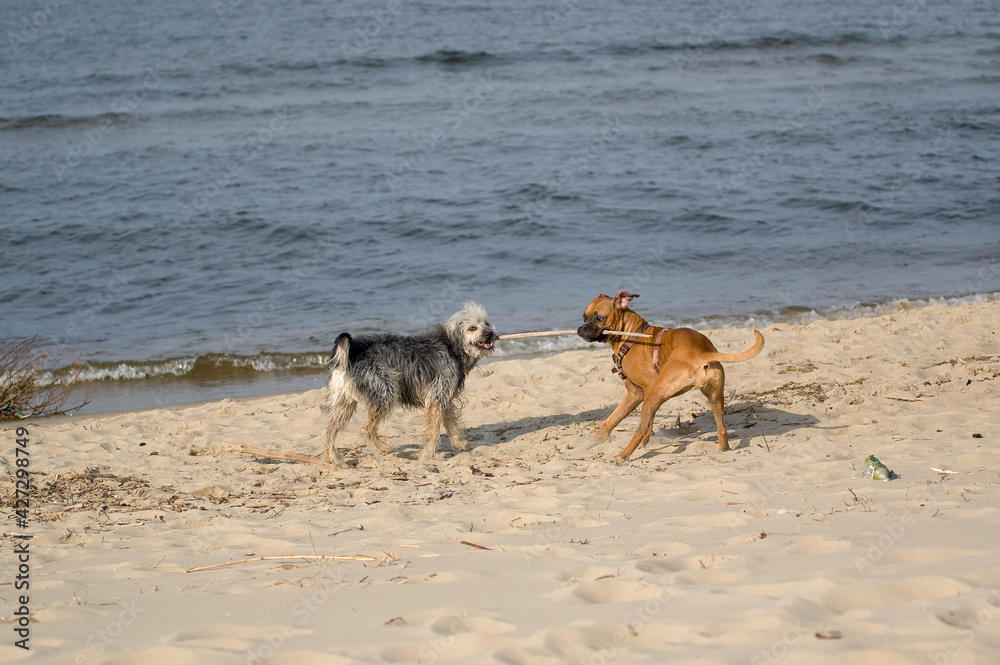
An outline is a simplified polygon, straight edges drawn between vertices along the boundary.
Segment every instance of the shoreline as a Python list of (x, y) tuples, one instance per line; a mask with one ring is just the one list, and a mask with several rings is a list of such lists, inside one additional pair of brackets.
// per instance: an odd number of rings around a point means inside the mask
[[(98, 379), (84, 382), (78, 392), (90, 390), (96, 397), (92, 403), (105, 405), (96, 410), (89, 404), (72, 415), (93, 415), (138, 409), (187, 405), (232, 397), (237, 398), (266, 396), (312, 389), (325, 384), (326, 370), (318, 367), (295, 365), (292, 369), (255, 371), (248, 366), (253, 357), (231, 357), (229, 361), (239, 363), (242, 375), (236, 377), (224, 374), (214, 380), (205, 374), (196, 379), (167, 372), (163, 374), (137, 379)], [(650, 319), (652, 324), (694, 328), (709, 335), (756, 326), (777, 325), (808, 325), (812, 322), (863, 319), (888, 315), (901, 309), (911, 311), (929, 307), (995, 302), (1000, 296), (997, 292), (972, 295), (920, 300), (898, 299), (879, 305), (858, 305), (821, 312), (803, 309), (787, 320), (763, 324), (751, 316), (742, 318), (746, 325), (712, 327), (708, 324), (719, 317), (710, 317), (694, 322), (664, 322)], [(481, 365), (514, 360), (527, 360), (591, 348), (574, 336), (568, 341), (555, 338), (539, 338), (529, 345), (521, 341), (507, 343), (511, 350), (487, 358)], [(195, 357), (187, 359), (155, 360), (142, 363), (110, 362), (103, 365), (123, 368), (146, 364), (160, 368), (173, 365), (195, 364)], [(323, 354), (305, 352), (278, 355), (299, 358), (315, 358)], [(219, 358), (218, 354), (208, 354), (197, 358)], [(741, 317), (731, 318), (731, 324)]]
[[(320, 451), (322, 389), (117, 413), (2, 423), (0, 436), (12, 441), (17, 425), (28, 428), (34, 489), (28, 530), (32, 555), (32, 654), (52, 663), (259, 663), (490, 662), (543, 664), (567, 662), (882, 663), (922, 665), (945, 653), (951, 663), (990, 662), (1000, 641), (1000, 567), (993, 556), (1000, 519), (1000, 399), (1000, 302), (912, 308), (876, 317), (763, 327), (767, 346), (751, 361), (727, 365), (726, 421), (734, 451), (717, 453), (714, 421), (701, 394), (684, 394), (660, 407), (650, 443), (622, 467), (610, 462), (635, 430), (637, 414), (627, 417), (606, 444), (589, 438), (624, 393), (605, 346), (539, 358), (491, 362), (474, 370), (467, 384), (463, 423), (471, 449), (455, 454), (444, 440), (432, 465), (419, 464), (421, 414), (397, 410), (382, 429), (398, 452), (379, 456), (360, 443), (358, 415), (337, 442), (352, 467), (336, 470), (224, 452), (237, 444), (315, 455)], [(899, 477), (882, 483), (857, 477), (863, 459), (874, 453)], [(743, 349), (753, 337), (749, 330), (725, 329), (710, 335), (721, 352)], [(0, 644), (0, 655), (12, 661), (25, 655), (9, 643)], [(0, 565), (11, 571), (13, 546), (5, 544)], [(2, 600), (14, 602), (12, 587), (0, 585)]]

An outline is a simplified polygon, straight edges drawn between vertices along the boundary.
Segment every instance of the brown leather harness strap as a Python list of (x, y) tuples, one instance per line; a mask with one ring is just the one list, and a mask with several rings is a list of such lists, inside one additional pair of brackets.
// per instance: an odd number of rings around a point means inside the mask
[[(629, 338), (621, 344), (617, 353), (612, 355), (619, 375), (623, 380), (628, 382), (641, 392), (644, 390), (636, 384), (624, 373), (622, 365), (622, 360), (637, 338)], [(661, 342), (666, 329), (661, 329), (657, 334), (654, 341), (653, 356), (653, 367), (657, 375), (660, 370), (658, 362), (658, 353)], [(638, 333), (643, 333), (652, 326), (644, 322)]]
[(667, 331), (664, 327), (657, 334), (654, 340), (654, 345), (652, 357), (654, 371), (659, 375), (660, 368), (658, 362), (658, 353), (664, 333)]

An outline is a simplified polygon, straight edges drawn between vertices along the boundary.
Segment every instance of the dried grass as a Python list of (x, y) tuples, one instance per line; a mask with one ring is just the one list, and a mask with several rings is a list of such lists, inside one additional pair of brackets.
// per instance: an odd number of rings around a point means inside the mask
[(13, 340), (9, 336), (0, 341), (0, 421), (63, 414), (82, 407), (90, 401), (85, 396), (81, 403), (69, 407), (65, 406), (78, 383), (82, 368), (79, 358), (68, 358), (66, 363), (59, 364), (58, 359), (50, 356), (47, 347), (36, 348), (36, 338)]

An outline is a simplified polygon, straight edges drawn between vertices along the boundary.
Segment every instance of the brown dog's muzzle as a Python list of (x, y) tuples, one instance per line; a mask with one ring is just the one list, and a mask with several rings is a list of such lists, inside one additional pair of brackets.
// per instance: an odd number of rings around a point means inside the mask
[(600, 339), (603, 335), (603, 331), (592, 322), (588, 322), (578, 328), (577, 333), (581, 338), (588, 342), (593, 342), (600, 341)]

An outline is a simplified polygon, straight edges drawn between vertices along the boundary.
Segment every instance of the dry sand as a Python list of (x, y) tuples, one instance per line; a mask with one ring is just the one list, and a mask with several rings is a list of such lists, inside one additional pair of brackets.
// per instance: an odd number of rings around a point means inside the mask
[[(713, 421), (701, 394), (691, 393), (663, 405), (649, 446), (620, 468), (610, 459), (630, 438), (638, 416), (628, 417), (609, 442), (593, 447), (589, 437), (623, 394), (606, 346), (539, 359), (496, 362), (477, 369), (468, 382), (464, 419), (471, 450), (454, 455), (445, 443), (435, 465), (418, 464), (420, 414), (399, 411), (383, 429), (400, 450), (389, 457), (358, 446), (359, 417), (337, 443), (358, 466), (340, 470), (224, 452), (233, 444), (318, 455), (323, 424), (321, 391), (117, 414), (28, 422), (33, 490), (30, 528), (30, 653), (15, 647), (14, 521), (4, 521), (0, 595), (5, 604), (0, 661), (90, 664), (268, 663), (273, 664), (434, 662), (531, 664), (574, 663), (964, 664), (1000, 662), (1000, 454), (997, 450), (1000, 302), (903, 309), (881, 317), (766, 327), (767, 347), (755, 360), (727, 366), (727, 422), (735, 452), (718, 453)], [(886, 483), (853, 477), (866, 455), (877, 454), (900, 478)], [(712, 332), (720, 351), (738, 351), (754, 341), (749, 329)], [(4, 424), (0, 457), (14, 475), (14, 425)], [(292, 554), (342, 558), (253, 561), (193, 572), (193, 567)], [(13, 515), (9, 485), (5, 485), (4, 517)]]

